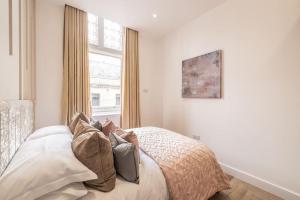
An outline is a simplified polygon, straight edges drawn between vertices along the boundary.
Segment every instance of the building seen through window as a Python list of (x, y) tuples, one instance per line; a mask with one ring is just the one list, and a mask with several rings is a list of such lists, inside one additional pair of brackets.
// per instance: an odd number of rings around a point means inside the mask
[(120, 86), (121, 80), (120, 82), (121, 74), (121, 58), (114, 57), (98, 54), (93, 53), (89, 53), (90, 69), (90, 80), (92, 99), (92, 107), (93, 115), (101, 115), (120, 114), (120, 92), (121, 84)]
[(107, 118), (119, 119), (120, 115), (121, 97), (120, 99), (121, 89), (121, 77), (122, 55), (122, 26), (115, 22), (101, 18), (92, 14), (88, 14), (89, 40), (89, 60), (90, 82), (90, 88), (92, 111), (93, 117), (98, 119)]

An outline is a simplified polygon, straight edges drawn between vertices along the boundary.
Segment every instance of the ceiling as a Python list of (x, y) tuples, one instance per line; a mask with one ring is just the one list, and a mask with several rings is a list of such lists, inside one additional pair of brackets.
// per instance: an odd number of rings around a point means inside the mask
[[(178, 27), (195, 18), (207, 11), (223, 3), (226, 0), (55, 0), (55, 2), (64, 3), (74, 6), (100, 16), (117, 22), (123, 25), (139, 31), (143, 35), (155, 38), (160, 38)], [(153, 14), (157, 14), (157, 18), (152, 17)]]

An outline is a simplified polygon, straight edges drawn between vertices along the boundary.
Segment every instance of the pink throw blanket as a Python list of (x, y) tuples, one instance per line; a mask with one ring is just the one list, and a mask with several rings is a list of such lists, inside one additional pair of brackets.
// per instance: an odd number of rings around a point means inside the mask
[(133, 129), (137, 135), (141, 149), (154, 160), (158, 163), (165, 177), (169, 192), (170, 200), (206, 200), (217, 192), (230, 188), (229, 182), (218, 163), (213, 152), (205, 145), (197, 141), (174, 132), (156, 127), (145, 127), (141, 128)]

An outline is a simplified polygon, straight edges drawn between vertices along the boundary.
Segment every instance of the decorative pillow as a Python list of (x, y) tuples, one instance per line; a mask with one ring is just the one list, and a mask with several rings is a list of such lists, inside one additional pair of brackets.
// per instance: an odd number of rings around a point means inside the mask
[(84, 185), (80, 182), (76, 183), (72, 183), (68, 185), (63, 187), (58, 190), (51, 192), (37, 199), (38, 200), (75, 200), (80, 198), (81, 197), (85, 196), (88, 192)]
[(82, 113), (77, 113), (73, 116), (71, 121), (69, 125), (69, 127), (72, 133), (74, 134), (74, 131), (77, 124), (79, 120), (80, 119), (86, 122), (86, 123), (90, 123), (89, 119), (85, 114), (81, 112)]
[(31, 200), (36, 199), (48, 193), (59, 189), (74, 182), (80, 182), (90, 180), (97, 178), (96, 174), (94, 173), (81, 163), (74, 155), (71, 148), (72, 135), (66, 134), (59, 134), (55, 135), (50, 135), (33, 140), (25, 141), (19, 149), (6, 170), (0, 178), (0, 200)]
[(110, 134), (111, 133), (117, 129), (118, 127), (110, 120), (106, 120), (102, 126), (102, 132), (108, 137)]
[(123, 139), (130, 143), (134, 144), (136, 147), (136, 152), (138, 156), (138, 161), (140, 162), (139, 148), (139, 144), (138, 139), (136, 135), (133, 131), (128, 131), (130, 132), (125, 131), (122, 129), (119, 128), (114, 131), (114, 133), (115, 133)]
[(79, 135), (87, 133), (92, 132), (92, 133), (96, 131), (97, 132), (102, 132), (100, 131), (99, 130), (95, 128), (91, 125), (83, 120), (79, 119), (79, 120), (75, 128), (73, 133), (74, 135), (73, 139), (77, 138)]
[(102, 124), (98, 121), (95, 121), (91, 122), (91, 124), (92, 126), (100, 131), (102, 131)]
[(79, 160), (91, 170), (97, 174), (97, 179), (84, 182), (86, 185), (95, 189), (106, 192), (111, 191), (115, 186), (116, 178), (116, 174), (114, 166), (113, 155), (111, 146), (110, 142), (103, 133), (98, 130), (82, 120), (79, 121), (75, 129), (74, 138), (72, 144), (72, 148), (75, 155)]
[(136, 146), (133, 144), (129, 143), (116, 134), (115, 133), (111, 133), (109, 137), (110, 140), (112, 145), (114, 157), (115, 168), (118, 174), (126, 180), (130, 182), (139, 183), (139, 165), (138, 156), (136, 152)]
[(39, 129), (33, 132), (26, 140), (31, 140), (41, 138), (41, 137), (45, 137), (49, 135), (62, 134), (67, 134), (72, 135), (68, 126), (58, 125), (54, 126), (50, 126), (42, 128)]

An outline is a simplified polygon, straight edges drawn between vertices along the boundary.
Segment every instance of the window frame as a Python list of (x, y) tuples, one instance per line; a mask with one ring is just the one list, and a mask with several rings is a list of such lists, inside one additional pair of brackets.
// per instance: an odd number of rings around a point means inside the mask
[(102, 50), (94, 48), (90, 48), (89, 51), (89, 53), (98, 54), (100, 55), (113, 57), (121, 59), (121, 67), (123, 63), (122, 54), (121, 52), (121, 54), (117, 54), (110, 52), (104, 51), (102, 48)]

